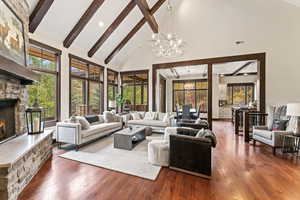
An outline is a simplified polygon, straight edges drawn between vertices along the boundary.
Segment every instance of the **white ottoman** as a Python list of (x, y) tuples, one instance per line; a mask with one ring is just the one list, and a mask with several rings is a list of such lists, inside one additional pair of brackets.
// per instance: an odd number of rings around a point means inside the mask
[(149, 143), (148, 144), (148, 160), (151, 164), (161, 166), (169, 166), (169, 143), (163, 140), (154, 140)]

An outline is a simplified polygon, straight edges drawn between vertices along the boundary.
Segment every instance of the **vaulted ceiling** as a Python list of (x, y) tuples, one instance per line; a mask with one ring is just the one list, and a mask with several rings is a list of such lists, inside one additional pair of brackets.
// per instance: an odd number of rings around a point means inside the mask
[[(130, 47), (140, 45), (145, 42), (145, 39), (150, 37), (153, 32), (157, 32), (157, 30), (166, 13), (166, 0), (120, 0), (116, 1), (102, 0), (59, 0), (55, 1), (51, 0), (45, 0), (49, 2), (49, 8), (39, 24), (34, 31), (34, 34), (39, 34), (58, 42), (64, 43), (64, 46), (68, 48), (70, 46), (79, 49), (92, 57), (94, 56), (102, 61), (111, 61), (111, 65), (119, 65), (126, 57), (131, 52)], [(35, 12), (35, 9), (40, 6), (38, 2), (42, 0), (29, 0), (31, 14)], [(86, 26), (78, 26), (81, 18), (86, 22)], [(128, 37), (129, 32), (133, 32), (132, 38)], [(99, 26), (99, 22), (103, 22), (103, 26)], [(72, 29), (75, 34), (71, 37)], [(107, 59), (111, 53), (115, 53), (110, 57)], [(92, 14), (93, 10), (96, 13)], [(116, 47), (123, 47), (118, 49)], [(126, 39), (129, 39), (127, 43)]]
[[(45, 16), (41, 19), (40, 23), (35, 23), (31, 28), (35, 34), (39, 34), (57, 42), (64, 44), (64, 46), (79, 49), (91, 57), (94, 57), (101, 61), (105, 61), (112, 65), (119, 66), (123, 64), (130, 55), (139, 50), (139, 47), (146, 44), (153, 32), (157, 32), (157, 27), (162, 27), (167, 13), (166, 4), (166, 0), (75, 0), (29, 0), (30, 12), (36, 16), (42, 15), (44, 13), (35, 13), (37, 8), (41, 7), (41, 2), (49, 2), (44, 6)], [(300, 0), (283, 0), (290, 3), (300, 7)], [(171, 0), (171, 3), (175, 5), (184, 0)], [(82, 22), (86, 22), (86, 26), (80, 26), (79, 22), (82, 17)], [(103, 22), (103, 26), (99, 26), (99, 22)], [(152, 9), (156, 4), (156, 10)], [(159, 2), (164, 2), (161, 6)]]

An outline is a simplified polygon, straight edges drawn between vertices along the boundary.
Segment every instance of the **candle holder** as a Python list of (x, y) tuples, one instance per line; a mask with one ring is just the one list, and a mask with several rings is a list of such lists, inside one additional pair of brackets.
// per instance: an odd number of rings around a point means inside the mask
[(35, 100), (35, 102), (32, 107), (27, 107), (25, 111), (25, 117), (26, 121), (27, 129), (29, 135), (34, 134), (38, 134), (44, 132), (44, 121), (45, 117), (44, 115), (43, 108), (38, 105), (37, 100)]

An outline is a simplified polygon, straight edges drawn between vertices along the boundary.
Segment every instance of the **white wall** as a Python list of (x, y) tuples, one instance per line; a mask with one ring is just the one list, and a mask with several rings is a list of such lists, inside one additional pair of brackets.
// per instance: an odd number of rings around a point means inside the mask
[[(300, 9), (292, 5), (279, 0), (247, 0), (188, 0), (180, 2), (176, 8), (176, 24), (175, 29), (180, 36), (187, 42), (186, 51), (182, 58), (174, 59), (160, 59), (156, 58), (152, 55), (151, 48), (146, 38), (142, 48), (129, 57), (127, 62), (122, 66), (122, 70), (152, 69), (152, 64), (167, 62), (224, 56), (238, 55), (252, 53), (266, 52), (266, 100), (267, 104), (280, 104), (295, 101), (300, 101), (300, 88), (298, 85), (300, 70), (300, 61), (299, 57), (300, 47), (300, 27), (299, 23), (300, 15)], [(246, 42), (241, 45), (234, 44), (237, 40), (242, 40)], [(152, 91), (152, 86), (150, 81), (150, 94)], [(150, 95), (150, 108), (152, 99)], [(160, 25), (164, 23), (159, 22)]]
[(51, 40), (47, 33), (47, 36), (40, 34), (29, 34), (30, 38), (40, 42), (56, 48), (62, 50), (61, 61), (61, 120), (63, 120), (69, 118), (69, 53), (80, 57), (99, 64), (105, 66), (104, 77), (104, 110), (108, 109), (107, 108), (107, 69), (106, 67), (119, 71), (119, 68), (110, 66), (107, 66), (103, 65), (103, 61), (100, 60), (95, 57), (91, 58), (87, 57), (87, 52), (84, 52), (79, 49), (72, 46), (68, 49), (63, 47), (63, 45), (62, 41)]

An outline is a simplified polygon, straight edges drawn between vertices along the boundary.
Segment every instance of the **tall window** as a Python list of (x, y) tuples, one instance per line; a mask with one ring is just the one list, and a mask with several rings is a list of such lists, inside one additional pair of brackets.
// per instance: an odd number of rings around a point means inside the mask
[(46, 125), (53, 123), (59, 120), (59, 113), (60, 91), (59, 93), (60, 85), (60, 59), (61, 51), (43, 44), (36, 41), (30, 40), (29, 53), (29, 66), (32, 70), (41, 75), (41, 81), (32, 85), (28, 86), (28, 95), (29, 97), (28, 106), (32, 106), (37, 99), (40, 106), (44, 108), (45, 115)]
[(122, 84), (122, 94), (123, 96), (126, 100), (126, 105), (128, 105), (130, 110), (139, 111), (147, 111), (148, 109), (148, 70), (142, 70), (144, 71), (126, 72), (121, 72)]
[(200, 80), (179, 80), (173, 81), (173, 109), (175, 112), (175, 107), (177, 104), (181, 107), (186, 104), (190, 104), (192, 109), (198, 109), (199, 105), (200, 106), (201, 112), (207, 112), (208, 83), (206, 79)]
[(227, 96), (228, 104), (233, 105), (246, 105), (248, 104), (254, 100), (254, 83), (236, 83), (232, 84), (228, 84), (227, 87)]
[(118, 93), (118, 72), (108, 69), (107, 72), (107, 82), (108, 80), (107, 89), (107, 107), (109, 110), (113, 109), (117, 109), (116, 108), (113, 104), (113, 107), (112, 108), (111, 102), (115, 102), (117, 93)]
[(103, 110), (103, 80), (104, 76), (103, 71), (103, 67), (99, 65), (80, 58), (76, 56), (69, 54), (70, 60), (70, 114), (73, 115), (81, 115), (81, 116), (89, 114), (100, 114)]

